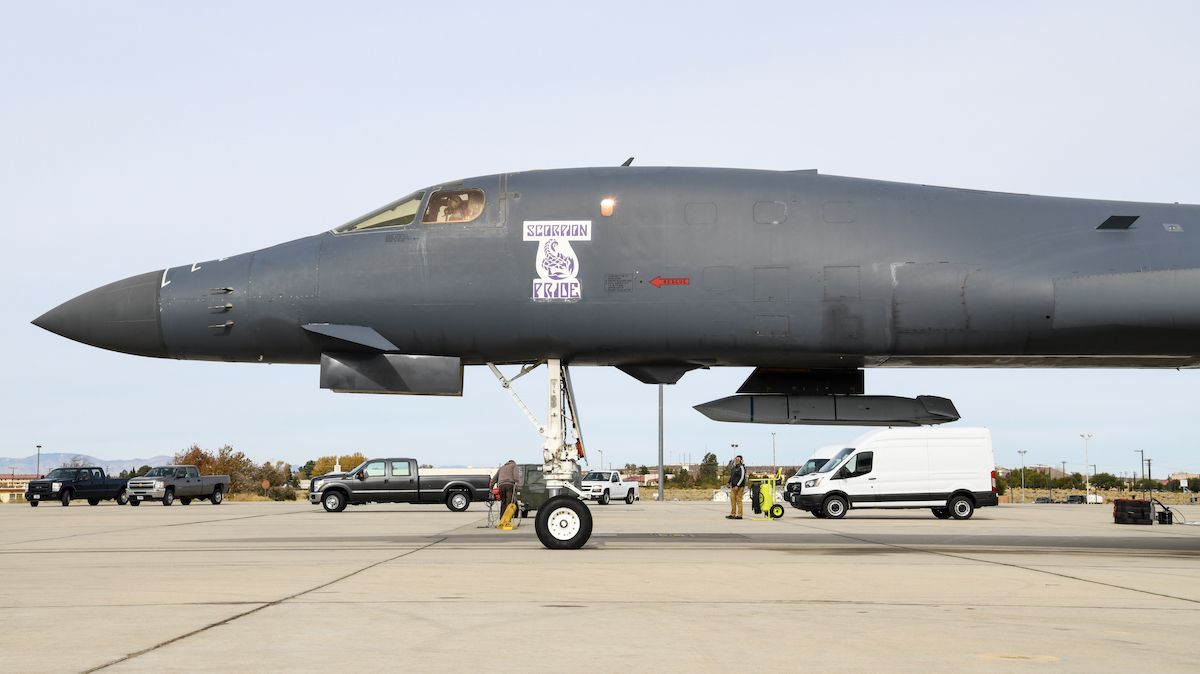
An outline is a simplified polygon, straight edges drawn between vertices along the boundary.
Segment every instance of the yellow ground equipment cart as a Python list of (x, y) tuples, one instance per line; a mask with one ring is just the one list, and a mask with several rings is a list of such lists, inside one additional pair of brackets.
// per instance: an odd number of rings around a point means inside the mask
[(783, 483), (785, 478), (781, 469), (776, 473), (764, 478), (749, 478), (748, 483), (750, 488), (752, 509), (755, 514), (763, 515), (760, 519), (777, 519), (782, 517), (785, 511), (783, 505), (776, 501), (776, 486)]

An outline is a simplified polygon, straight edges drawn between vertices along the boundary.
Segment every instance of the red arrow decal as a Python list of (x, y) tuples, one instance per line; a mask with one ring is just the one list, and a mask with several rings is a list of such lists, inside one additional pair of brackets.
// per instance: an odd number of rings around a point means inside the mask
[(671, 277), (665, 278), (657, 276), (649, 282), (656, 287), (660, 288), (665, 285), (690, 285), (690, 277)]

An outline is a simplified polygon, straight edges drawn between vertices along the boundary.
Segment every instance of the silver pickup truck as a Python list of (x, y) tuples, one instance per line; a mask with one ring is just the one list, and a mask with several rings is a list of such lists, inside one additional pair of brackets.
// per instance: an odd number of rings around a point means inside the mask
[(141, 501), (161, 501), (164, 506), (171, 506), (177, 498), (183, 505), (189, 505), (193, 499), (207, 499), (214, 505), (220, 504), (228, 490), (230, 481), (228, 475), (201, 476), (197, 468), (193, 466), (174, 465), (153, 468), (143, 476), (130, 479), (127, 486), (128, 501), (131, 506), (139, 506)]

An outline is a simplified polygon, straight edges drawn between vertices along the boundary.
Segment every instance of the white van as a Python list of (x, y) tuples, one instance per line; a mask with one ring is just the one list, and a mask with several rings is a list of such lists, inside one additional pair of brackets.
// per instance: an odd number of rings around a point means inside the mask
[(784, 495), (785, 499), (795, 507), (801, 508), (795, 498), (799, 496), (804, 481), (809, 474), (813, 473), (821, 468), (840, 451), (845, 448), (842, 444), (819, 447), (813, 454), (798, 470), (795, 474), (786, 480)]
[(998, 505), (995, 467), (990, 431), (983, 428), (949, 428), (888, 429), (867, 433), (839, 452), (820, 468), (806, 476), (794, 503), (818, 517), (842, 518), (849, 508), (930, 508), (938, 519), (969, 519), (977, 507)]

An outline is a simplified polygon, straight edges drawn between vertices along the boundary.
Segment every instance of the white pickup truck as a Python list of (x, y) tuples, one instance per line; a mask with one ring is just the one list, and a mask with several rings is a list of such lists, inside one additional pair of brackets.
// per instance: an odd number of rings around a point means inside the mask
[(639, 483), (631, 481), (625, 481), (617, 470), (595, 470), (586, 474), (582, 481), (581, 488), (585, 499), (594, 500), (601, 505), (606, 505), (614, 498), (622, 499), (627, 504), (631, 504), (639, 499)]

